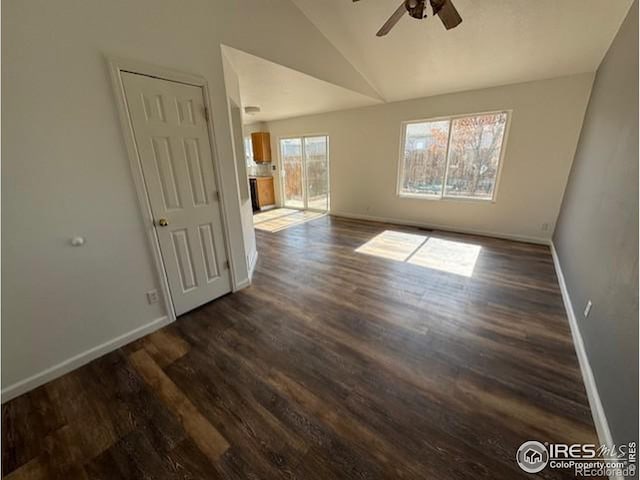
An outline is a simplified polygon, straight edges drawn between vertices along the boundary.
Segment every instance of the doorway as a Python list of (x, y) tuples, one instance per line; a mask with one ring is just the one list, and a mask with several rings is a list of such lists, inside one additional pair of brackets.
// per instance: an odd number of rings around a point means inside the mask
[(285, 208), (301, 209), (325, 212), (329, 210), (330, 202), (329, 177), (329, 138), (325, 135), (316, 135), (284, 138), (280, 139), (280, 154), (282, 173), (282, 186), (283, 204)]
[(151, 237), (165, 295), (175, 315), (180, 315), (231, 291), (231, 276), (226, 245), (226, 239), (212, 145), (210, 141), (205, 89), (202, 84), (194, 84), (120, 70), (121, 93), (129, 127), (127, 140), (133, 143), (136, 158), (131, 160), (139, 196), (144, 208), (151, 218)]

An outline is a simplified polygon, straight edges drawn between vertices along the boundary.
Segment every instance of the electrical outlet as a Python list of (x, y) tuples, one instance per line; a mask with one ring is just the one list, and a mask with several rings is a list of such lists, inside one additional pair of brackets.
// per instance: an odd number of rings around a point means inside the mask
[(584, 316), (585, 318), (588, 317), (589, 314), (592, 307), (592, 303), (589, 299), (585, 307), (584, 312)]
[(547, 223), (543, 223), (541, 226), (541, 230), (544, 231), (548, 231), (549, 229), (549, 224)]
[(153, 290), (146, 292), (146, 294), (147, 300), (149, 304), (154, 304), (159, 302), (159, 295), (157, 290)]

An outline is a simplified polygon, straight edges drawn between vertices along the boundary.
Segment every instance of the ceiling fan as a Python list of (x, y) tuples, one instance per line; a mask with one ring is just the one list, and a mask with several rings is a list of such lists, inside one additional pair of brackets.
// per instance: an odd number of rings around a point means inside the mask
[[(401, 4), (380, 29), (376, 34), (379, 37), (386, 35), (396, 24), (406, 12), (412, 17), (418, 19), (426, 18), (427, 0), (403, 0)], [(451, 29), (459, 25), (463, 21), (451, 0), (429, 0), (434, 17), (437, 14), (447, 30)], [(353, 0), (354, 3), (360, 0)]]

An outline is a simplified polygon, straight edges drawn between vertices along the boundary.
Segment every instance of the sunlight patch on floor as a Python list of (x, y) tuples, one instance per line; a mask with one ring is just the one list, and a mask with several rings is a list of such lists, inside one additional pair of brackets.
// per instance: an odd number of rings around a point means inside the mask
[(355, 250), (356, 252), (400, 261), (406, 261), (425, 241), (427, 237), (419, 235), (400, 232), (390, 230), (386, 230), (364, 244)]
[(355, 251), (355, 252), (408, 263), (414, 265), (434, 269), (471, 278), (480, 252), (482, 247), (479, 245), (390, 230), (386, 230), (359, 247)]
[(299, 210), (286, 208), (277, 208), (269, 210), (263, 212), (257, 213), (253, 215), (253, 223), (255, 224), (288, 215), (299, 212)]
[[(275, 232), (301, 224), (326, 215), (326, 212), (303, 211), (287, 209), (276, 209), (266, 213), (274, 212), (274, 215), (269, 219), (260, 221), (256, 221), (255, 217), (263, 214), (257, 214), (254, 218), (254, 228), (261, 231)], [(289, 212), (282, 215), (275, 215), (275, 212), (280, 210), (286, 210)]]
[(408, 259), (408, 263), (456, 274), (471, 277), (482, 246), (477, 245), (436, 238), (430, 238)]

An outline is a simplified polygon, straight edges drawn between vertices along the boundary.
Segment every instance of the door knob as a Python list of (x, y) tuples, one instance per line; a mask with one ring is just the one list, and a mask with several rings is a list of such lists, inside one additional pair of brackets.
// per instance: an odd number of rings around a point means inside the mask
[(168, 221), (164, 218), (160, 218), (158, 221), (158, 225), (162, 227), (164, 227), (168, 226)]

